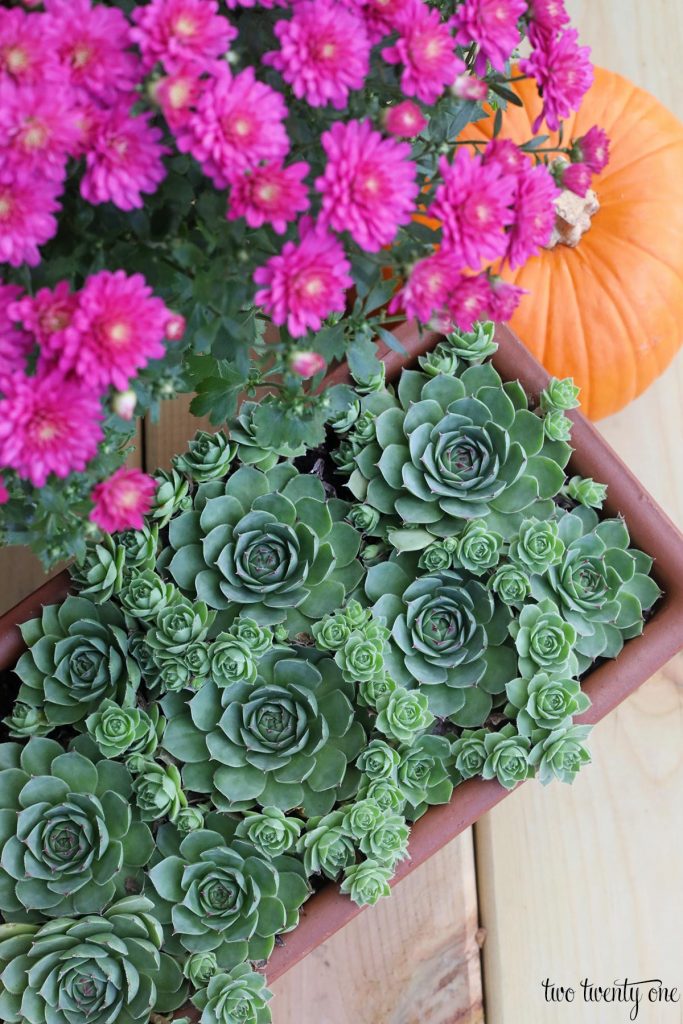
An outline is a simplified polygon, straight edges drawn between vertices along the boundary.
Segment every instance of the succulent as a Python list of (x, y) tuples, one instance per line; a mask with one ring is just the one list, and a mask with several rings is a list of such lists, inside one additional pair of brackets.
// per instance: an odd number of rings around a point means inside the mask
[(573, 424), (570, 418), (561, 409), (552, 409), (547, 412), (543, 418), (543, 426), (544, 432), (547, 438), (552, 441), (569, 442), (571, 439)]
[(107, 1024), (147, 1024), (151, 1010), (161, 1013), (172, 1011), (184, 1002), (186, 990), (181, 971), (173, 959), (162, 951), (163, 931), (151, 913), (152, 903), (141, 896), (128, 896), (113, 904), (99, 916), (60, 917), (40, 926), (13, 924), (0, 925), (0, 1016), (6, 1024)]
[(229, 473), (231, 463), (235, 456), (236, 450), (236, 445), (230, 442), (225, 434), (221, 431), (211, 433), (199, 430), (188, 444), (188, 450), (184, 455), (175, 457), (173, 461), (174, 468), (178, 471), (185, 474), (195, 481), (201, 483), (225, 477)]
[(247, 643), (231, 633), (224, 632), (219, 634), (211, 644), (209, 650), (210, 675), (213, 681), (217, 686), (222, 687), (238, 682), (249, 684), (254, 683), (257, 677), (257, 665)]
[(477, 519), (469, 522), (460, 536), (458, 542), (453, 563), (456, 567), (460, 566), (474, 575), (481, 576), (496, 565), (500, 559), (503, 540), (501, 535), (488, 529), (487, 525), (485, 520)]
[(250, 843), (234, 838), (232, 831), (233, 821), (213, 814), (211, 824), (222, 829), (219, 833), (210, 827), (178, 838), (167, 825), (158, 843), (163, 856), (149, 871), (150, 894), (162, 923), (170, 925), (181, 947), (191, 953), (214, 952), (220, 969), (229, 970), (246, 959), (266, 959), (273, 950), (275, 934), (293, 929), (298, 921), (298, 911), (309, 892), (303, 867), (298, 860), (287, 856), (263, 858)]
[(342, 649), (351, 635), (353, 628), (344, 612), (337, 612), (325, 616), (319, 621), (312, 624), (311, 631), (317, 646), (322, 651), (331, 651), (336, 652)]
[[(359, 787), (357, 800), (371, 799), (379, 805), (383, 811), (401, 812), (406, 802), (402, 787), (396, 782), (391, 779), (378, 779), (372, 780), (363, 775)], [(412, 749), (419, 749), (419, 744)]]
[(601, 509), (606, 498), (607, 494), (607, 486), (603, 484), (598, 483), (591, 478), (585, 478), (578, 476), (574, 476), (568, 482), (566, 486), (566, 493), (569, 498), (584, 506), (597, 509)]
[(183, 973), (195, 988), (200, 989), (205, 988), (210, 980), (218, 971), (217, 957), (213, 951), (189, 954), (183, 966)]
[(81, 596), (90, 599), (99, 604), (107, 601), (120, 590), (123, 580), (126, 555), (125, 549), (109, 534), (105, 534), (100, 541), (87, 545), (84, 556), (81, 560), (71, 566), (69, 570), (71, 578), (78, 587)]
[(178, 511), (183, 511), (191, 505), (190, 488), (188, 479), (173, 468), (170, 472), (161, 470), (155, 476), (158, 485), (153, 504), (149, 517), (156, 521), (158, 527), (164, 527)]
[(347, 893), (358, 906), (373, 905), (381, 898), (390, 895), (389, 881), (394, 873), (392, 866), (372, 859), (368, 859), (360, 863), (351, 865), (345, 870), (344, 879), (340, 888), (342, 893)]
[(361, 404), (358, 399), (354, 399), (343, 409), (330, 415), (328, 419), (328, 423), (336, 433), (343, 434), (349, 431), (360, 415), (361, 408)]
[(541, 784), (546, 785), (555, 778), (566, 783), (571, 783), (580, 769), (590, 761), (590, 755), (585, 746), (584, 742), (591, 730), (590, 726), (571, 725), (555, 730), (538, 741), (529, 754), (529, 763), (534, 766)]
[(553, 377), (540, 395), (540, 407), (543, 412), (548, 413), (556, 410), (564, 411), (576, 408), (580, 405), (579, 396), (580, 388), (576, 386), (571, 378), (558, 379)]
[(257, 417), (260, 409), (270, 404), (267, 398), (258, 403), (247, 401), (243, 402), (236, 417), (229, 422), (229, 430), (231, 441), (236, 444), (236, 453), (240, 464), (254, 466), (264, 471), (271, 469), (282, 458), (293, 459), (304, 454), (306, 447), (302, 444), (293, 448), (286, 442), (278, 446), (273, 446), (270, 437), (267, 444), (259, 439)]
[(99, 605), (80, 597), (70, 596), (60, 605), (44, 606), (40, 617), (21, 624), (22, 635), (29, 649), (18, 660), (16, 672), (22, 682), (18, 696), (19, 702), (42, 710), (54, 727), (82, 721), (107, 698), (114, 698), (121, 702), (132, 701), (140, 679), (139, 667), (129, 653), (124, 621), (121, 612), (111, 603)]
[(134, 762), (134, 771), (133, 790), (136, 802), (143, 820), (152, 821), (167, 817), (172, 821), (176, 818), (181, 808), (187, 805), (187, 800), (182, 790), (180, 773), (177, 767), (171, 764), (164, 764), (148, 759), (141, 758)]
[(361, 851), (368, 857), (379, 863), (386, 864), (393, 868), (399, 861), (408, 857), (408, 842), (410, 828), (402, 814), (385, 812), (375, 827), (368, 832), (360, 839), (359, 846)]
[(313, 817), (307, 822), (306, 831), (299, 839), (297, 849), (302, 856), (307, 875), (321, 873), (333, 880), (345, 869), (355, 861), (355, 850), (353, 838), (344, 826), (345, 811), (338, 810), (321, 817)]
[(177, 599), (178, 593), (173, 584), (165, 583), (157, 573), (150, 569), (133, 570), (127, 577), (118, 599), (125, 612), (134, 620), (139, 620), (143, 622), (153, 622), (161, 611)]
[(156, 563), (159, 525), (155, 524), (146, 526), (141, 530), (128, 530), (118, 534), (116, 538), (125, 551), (125, 571), (131, 571), (135, 569), (153, 569)]
[(220, 972), (211, 977), (205, 990), (198, 992), (193, 998), (194, 1003), (202, 1012), (199, 1024), (271, 1024), (272, 1016), (267, 1003), (273, 994), (266, 988), (266, 980), (263, 975), (255, 971), (247, 964), (239, 964), (229, 972)]
[(488, 755), (485, 743), (486, 729), (470, 730), (465, 729), (457, 740), (452, 743), (451, 752), (454, 762), (454, 766), (461, 778), (465, 780), (481, 775)]
[(189, 806), (181, 807), (173, 820), (176, 829), (181, 835), (185, 835), (200, 829), (204, 828), (205, 820), (205, 815), (203, 809), (198, 806)]
[(495, 324), (491, 322), (478, 322), (473, 325), (473, 329), (469, 333), (457, 330), (447, 336), (448, 341), (454, 353), (462, 360), (468, 363), (480, 363), (487, 359), (497, 351), (498, 345), (494, 340), (495, 330)]
[(362, 533), (368, 534), (372, 534), (378, 526), (380, 519), (380, 514), (378, 510), (366, 504), (356, 504), (351, 506), (347, 515), (346, 519), (354, 528)]
[(453, 785), (448, 773), (453, 760), (450, 742), (445, 736), (423, 735), (412, 745), (399, 748), (400, 760), (397, 773), (398, 786), (401, 793), (411, 806), (413, 819), (422, 810), (423, 806), (447, 803), (452, 795)]
[(152, 835), (130, 808), (131, 778), (125, 766), (104, 760), (94, 764), (77, 751), (66, 753), (61, 745), (50, 739), (32, 738), (22, 747), (14, 743), (0, 744), (0, 804), (3, 826), (0, 841), (2, 856), (0, 871), (0, 905), (6, 920), (24, 921), (42, 917), (97, 913), (110, 903), (127, 878), (148, 861), (153, 849)]
[(200, 601), (195, 603), (177, 594), (174, 599), (160, 609), (146, 635), (146, 642), (153, 649), (160, 652), (172, 654), (182, 654), (191, 643), (205, 640), (215, 617), (215, 612), (209, 611), (207, 605)]
[(552, 731), (563, 728), (571, 724), (572, 716), (585, 712), (591, 705), (590, 699), (581, 689), (578, 680), (558, 678), (541, 672), (528, 679), (520, 678), (512, 680), (505, 686), (509, 702), (505, 709), (506, 717), (516, 720), (517, 729), (521, 735), (532, 736), (534, 730), (541, 729)]
[(359, 682), (357, 689), (357, 702), (360, 707), (368, 707), (376, 711), (378, 701), (383, 697), (391, 693), (396, 689), (397, 685), (391, 677), (385, 674), (383, 674), (375, 678)]
[(372, 798), (368, 797), (362, 799), (357, 799), (345, 812), (342, 822), (342, 828), (354, 841), (359, 841), (375, 830), (384, 818), (384, 811), (380, 804)]
[(540, 521), (536, 519), (524, 519), (515, 538), (510, 545), (509, 554), (511, 561), (519, 566), (530, 576), (534, 574), (543, 574), (551, 565), (555, 565), (561, 561), (565, 548), (564, 543), (558, 534), (558, 523), (553, 520)]
[(390, 779), (396, 781), (396, 775), (400, 760), (400, 756), (397, 750), (381, 739), (373, 739), (364, 749), (357, 761), (357, 766), (369, 780), (373, 781), (383, 779)]
[(208, 642), (201, 640), (194, 640), (176, 652), (162, 647), (151, 649), (157, 677), (146, 682), (149, 690), (171, 692), (186, 688), (197, 689), (205, 682), (210, 672), (210, 650)]
[(367, 395), (379, 391), (384, 387), (386, 376), (386, 368), (384, 362), (378, 362), (373, 370), (363, 370), (353, 367), (351, 369), (351, 374), (354, 381), (354, 390), (359, 395)]
[(348, 769), (348, 763), (357, 757), (365, 742), (365, 732), (353, 713), (353, 685), (345, 681), (332, 659), (308, 651), (275, 648), (259, 660), (257, 680), (251, 684), (239, 682), (220, 688), (210, 679), (188, 703), (181, 694), (170, 694), (161, 701), (169, 721), (162, 741), (167, 751), (184, 762), (183, 778), (186, 789), (211, 794), (216, 808), (232, 811), (249, 809), (257, 803), (286, 810), (302, 806), (307, 816), (324, 814), (354, 785), (354, 773)]
[(323, 485), (316, 477), (299, 474), (291, 464), (282, 464), (265, 473), (247, 466), (236, 471), (224, 485), (216, 482), (199, 486), (192, 511), (185, 512), (170, 524), (169, 540), (175, 552), (169, 568), (180, 587), (215, 608), (246, 614), (263, 625), (286, 621), (290, 633), (310, 630), (310, 623), (343, 604), (347, 593), (354, 589), (362, 576), (362, 566), (355, 560), (361, 537), (344, 519), (349, 505), (338, 500), (326, 502)]
[(252, 812), (245, 814), (236, 827), (236, 836), (249, 841), (262, 856), (271, 858), (286, 853), (296, 845), (302, 829), (302, 823), (299, 819), (287, 816), (277, 807), (264, 807), (260, 813)]
[(414, 743), (421, 733), (425, 732), (434, 721), (434, 717), (428, 709), (428, 699), (425, 694), (416, 690), (411, 691), (401, 687), (397, 688), (379, 698), (376, 705), (377, 715), (375, 722), (375, 728), (390, 739), (408, 746)]
[(10, 736), (14, 738), (27, 738), (31, 736), (45, 736), (53, 730), (53, 726), (46, 718), (41, 708), (35, 707), (19, 702), (15, 702), (11, 713), (2, 720), (7, 729)]
[(255, 658), (262, 656), (271, 648), (274, 638), (272, 630), (266, 627), (261, 626), (254, 620), (246, 616), (238, 616), (233, 622), (229, 631), (236, 639), (244, 643), (251, 654)]
[(453, 537), (443, 541), (433, 541), (424, 548), (420, 554), (418, 562), (418, 568), (424, 569), (428, 572), (434, 572), (452, 567), (454, 558), (457, 548), (457, 542), (453, 544)]
[(488, 581), (488, 587), (502, 603), (511, 607), (521, 607), (531, 594), (531, 582), (528, 572), (517, 565), (509, 563), (501, 564)]
[(353, 630), (343, 646), (335, 654), (335, 661), (347, 681), (365, 682), (376, 679), (384, 674), (384, 657), (385, 645), (389, 632), (381, 623), (375, 622), (367, 625), (361, 629)]
[(358, 500), (379, 510), (389, 541), (400, 550), (420, 550), (434, 539), (460, 534), (468, 520), (486, 518), (488, 531), (510, 536), (523, 511), (544, 518), (553, 512), (552, 498), (564, 484), (563, 467), (571, 451), (568, 446), (546, 443), (541, 419), (528, 411), (526, 395), (517, 383), (503, 383), (492, 365), (471, 366), (458, 377), (442, 375), (431, 377), (415, 371), (403, 371), (398, 387), (398, 401), (376, 396), (379, 411), (375, 423), (376, 439), (366, 443), (356, 457), (348, 485)]
[(435, 348), (418, 359), (419, 366), (423, 373), (430, 377), (437, 376), (441, 374), (454, 375), (457, 371), (459, 364), (459, 358), (452, 343), (447, 340), (438, 343)]
[(540, 670), (570, 676), (578, 675), (578, 665), (574, 651), (577, 635), (573, 626), (562, 617), (556, 604), (551, 599), (543, 599), (536, 605), (531, 604), (524, 607), (518, 618), (510, 623), (509, 630), (514, 639), (519, 658), (519, 672), (528, 679)]
[(92, 713), (85, 721), (87, 731), (104, 757), (114, 759), (123, 755), (136, 753), (150, 755), (154, 753), (164, 726), (164, 719), (160, 718), (158, 704), (150, 705), (149, 712), (137, 707), (122, 707), (113, 701), (107, 699), (102, 702), (98, 711)]
[(497, 779), (504, 788), (511, 789), (534, 773), (534, 768), (530, 765), (529, 757), (531, 742), (529, 738), (519, 735), (513, 724), (503, 726), (499, 732), (490, 732), (485, 735), (484, 742), (486, 757), (481, 774), (484, 779)]

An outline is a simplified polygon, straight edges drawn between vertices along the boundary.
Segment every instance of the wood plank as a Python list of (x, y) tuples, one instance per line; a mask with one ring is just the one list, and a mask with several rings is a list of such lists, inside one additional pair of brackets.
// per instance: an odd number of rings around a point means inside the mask
[(207, 417), (195, 417), (190, 413), (189, 408), (192, 395), (180, 395), (174, 399), (162, 402), (159, 419), (155, 424), (148, 416), (145, 426), (145, 458), (147, 470), (151, 472), (158, 468), (169, 469), (172, 456), (182, 453), (185, 449), (188, 441), (199, 430), (214, 431), (218, 428), (211, 425)]
[[(577, 988), (583, 977), (607, 986), (616, 979), (657, 977), (680, 988), (681, 945), (680, 910), (683, 900), (683, 805), (680, 796), (683, 786), (683, 659), (676, 659), (595, 730), (591, 744), (594, 763), (572, 787), (528, 785), (489, 814), (475, 829), (481, 918), (487, 932), (484, 954), (485, 999), (488, 1024), (570, 1024), (609, 1024), (626, 1021), (631, 1007), (575, 1003), (550, 1006), (544, 1002), (540, 983), (546, 978)], [(676, 109), (681, 78), (678, 55), (683, 41), (683, 6), (666, 0), (600, 0), (569, 0), (567, 5), (584, 41), (593, 45), (595, 61), (627, 75)], [(683, 434), (683, 361), (680, 356), (667, 373), (629, 408), (598, 425), (605, 436), (679, 525), (683, 526), (683, 475), (680, 468), (680, 439)], [(641, 1008), (638, 1019), (664, 1024), (683, 1022), (682, 1003)]]
[(390, 899), (379, 901), (274, 983), (274, 1018), (277, 1024), (443, 1024), (483, 1024), (477, 906), (472, 837), (469, 829), (396, 886)]

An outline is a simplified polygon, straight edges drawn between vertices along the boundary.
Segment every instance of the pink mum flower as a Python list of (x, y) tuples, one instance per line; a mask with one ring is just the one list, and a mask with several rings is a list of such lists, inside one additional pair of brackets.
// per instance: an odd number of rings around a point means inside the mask
[(144, 70), (150, 70), (157, 62), (161, 62), (167, 71), (172, 72), (183, 66), (194, 63), (201, 70), (206, 64), (226, 54), (230, 44), (237, 36), (237, 30), (226, 18), (219, 15), (217, 0), (152, 0), (144, 6), (137, 6), (131, 15), (136, 26), (130, 33), (132, 39), (139, 47), (142, 55)]
[(287, 115), (287, 109), (282, 95), (256, 79), (253, 67), (248, 67), (234, 77), (227, 65), (221, 65), (213, 78), (202, 84), (202, 91), (195, 110), (177, 132), (176, 139), (180, 152), (190, 152), (202, 166), (205, 174), (212, 179), (218, 188), (226, 188), (236, 176), (246, 169), (257, 166), (261, 161), (277, 161), (286, 155), (289, 149), (289, 142), (283, 123)]
[(407, 24), (416, 8), (423, 0), (354, 0), (350, 0), (349, 7), (353, 5), (359, 15), (363, 17), (368, 35), (372, 44), (379, 42), (382, 38)]
[(425, 103), (432, 104), (441, 96), (447, 86), (453, 83), (457, 75), (465, 69), (465, 63), (455, 54), (455, 43), (448, 24), (441, 21), (439, 12), (421, 3), (414, 7), (409, 18), (399, 28), (399, 37), (395, 44), (382, 50), (382, 56), (390, 65), (402, 64), (401, 89), (407, 96), (416, 96)]
[(20, 85), (37, 84), (42, 82), (59, 80), (63, 75), (54, 52), (54, 42), (50, 36), (48, 19), (42, 14), (28, 13), (16, 8), (0, 10), (0, 80), (10, 80)]
[(385, 128), (390, 134), (406, 138), (412, 138), (418, 135), (426, 126), (428, 121), (417, 104), (409, 100), (404, 100), (396, 105), (385, 109), (383, 118)]
[(289, 6), (289, 0), (226, 0), (226, 6), (231, 10), (236, 9), (241, 7), (246, 8), (251, 8), (258, 6), (267, 9), (271, 9)]
[(556, 215), (554, 199), (560, 194), (551, 174), (544, 165), (533, 166), (526, 160), (526, 168), (517, 176), (513, 220), (509, 230), (505, 257), (512, 268), (520, 267), (548, 243), (555, 223)]
[(484, 164), (497, 163), (501, 166), (505, 173), (514, 174), (524, 173), (530, 166), (530, 158), (516, 145), (511, 140), (497, 138), (488, 143), (482, 155)]
[(17, 267), (25, 263), (34, 267), (40, 262), (41, 256), (38, 247), (46, 242), (56, 234), (57, 224), (54, 214), (60, 208), (56, 197), (62, 186), (46, 177), (21, 173), (16, 176), (11, 170), (0, 170), (0, 263), (5, 262)]
[(411, 150), (407, 143), (385, 138), (367, 121), (335, 122), (320, 138), (328, 159), (324, 174), (316, 180), (315, 186), (322, 196), (322, 221), (338, 231), (348, 231), (360, 247), (369, 252), (375, 252), (393, 240), (400, 225), (408, 223), (414, 210), (418, 186), (416, 182), (416, 166), (410, 159)]
[(280, 43), (280, 50), (265, 53), (263, 62), (277, 69), (299, 99), (303, 99), (314, 108), (331, 105), (340, 111), (347, 105), (349, 92), (362, 87), (369, 70), (370, 43), (362, 20), (341, 4), (327, 0), (306, 0), (296, 5), (291, 19), (278, 21), (273, 29)]
[(61, 181), (64, 175), (67, 157), (77, 152), (80, 140), (80, 131), (72, 101), (72, 92), (56, 83), (16, 87), (11, 81), (0, 82), (0, 159), (13, 167), (36, 171), (42, 175)]
[(0, 391), (4, 390), (2, 381), (10, 374), (22, 369), (25, 365), (25, 359), (33, 346), (35, 339), (19, 326), (20, 318), (17, 314), (17, 308), (23, 294), (18, 286), (0, 282)]
[(339, 241), (320, 226), (314, 226), (310, 218), (303, 218), (300, 223), (300, 242), (287, 242), (279, 254), (270, 258), (264, 266), (257, 268), (254, 274), (255, 284), (264, 286), (255, 294), (255, 302), (263, 306), (277, 325), (286, 324), (292, 337), (301, 337), (309, 330), (319, 330), (324, 319), (333, 312), (342, 312), (345, 307), (345, 292), (353, 283), (350, 273), (350, 264)]
[(19, 372), (3, 384), (4, 397), (0, 400), (0, 465), (14, 469), (20, 477), (30, 480), (37, 487), (43, 487), (51, 473), (62, 478), (73, 472), (82, 472), (96, 453), (98, 444), (102, 437), (102, 410), (98, 396), (56, 373), (43, 373), (30, 378)]
[(245, 172), (234, 179), (228, 202), (227, 219), (233, 220), (244, 216), (249, 227), (258, 228), (268, 222), (279, 235), (286, 231), (288, 222), (296, 220), (299, 213), (305, 211), (309, 207), (308, 190), (303, 180), (309, 170), (309, 165), (304, 161), (285, 167), (278, 161)]
[(543, 103), (542, 113), (533, 124), (533, 131), (537, 132), (544, 119), (551, 130), (558, 130), (560, 121), (579, 108), (581, 100), (593, 82), (593, 69), (590, 60), (590, 46), (578, 46), (578, 32), (574, 29), (569, 29), (556, 36), (531, 30), (530, 38), (534, 47), (529, 58), (520, 61), (519, 66), (522, 72), (535, 78)]
[(171, 130), (175, 132), (187, 123), (190, 114), (195, 107), (201, 93), (203, 82), (196, 68), (185, 66), (157, 81), (152, 91), (153, 98), (158, 103)]
[(585, 135), (575, 140), (572, 147), (572, 158), (587, 165), (594, 174), (598, 174), (609, 164), (609, 149), (610, 143), (606, 132), (598, 126), (593, 126)]
[(465, 148), (460, 147), (451, 165), (444, 156), (439, 160), (439, 170), (444, 182), (438, 186), (428, 213), (442, 222), (442, 248), (449, 253), (458, 268), (478, 269), (483, 261), (493, 260), (504, 254), (507, 245), (504, 229), (515, 219), (511, 207), (515, 196), (516, 180), (514, 176), (507, 174), (498, 162), (484, 163), (478, 154), (470, 154)]
[(82, 197), (94, 205), (111, 201), (120, 209), (127, 211), (143, 207), (143, 193), (153, 194), (166, 174), (162, 157), (170, 152), (162, 143), (162, 132), (150, 124), (151, 114), (146, 112), (132, 117), (125, 107), (119, 106), (102, 116), (91, 148), (86, 154), (86, 170), (81, 181), (80, 189)]
[(27, 295), (11, 304), (8, 311), (10, 316), (27, 330), (40, 347), (40, 366), (46, 369), (55, 367), (62, 356), (66, 342), (66, 332), (71, 325), (78, 303), (78, 296), (70, 291), (69, 283), (64, 281), (57, 284), (54, 289), (45, 288), (38, 291), (35, 296)]
[(111, 533), (133, 529), (140, 530), (144, 525), (144, 515), (151, 509), (157, 484), (152, 477), (137, 469), (124, 467), (119, 469), (109, 478), (96, 485), (91, 494), (94, 505), (89, 518), (105, 532)]
[(115, 272), (103, 271), (90, 277), (79, 294), (79, 301), (70, 326), (66, 331), (59, 367), (64, 371), (71, 371), (85, 382), (90, 389), (102, 392), (111, 384), (118, 390), (126, 390), (129, 381), (151, 360), (165, 355), (164, 337), (170, 314), (162, 300), (154, 296), (140, 273), (129, 276), (120, 270)]
[(564, 0), (529, 0), (529, 15), (533, 24), (539, 29), (551, 33), (555, 33), (569, 23), (569, 16), (564, 5)]
[(390, 312), (397, 312), (403, 309), (409, 319), (415, 317), (425, 323), (431, 322), (435, 318), (440, 321), (446, 318), (449, 297), (459, 284), (461, 275), (455, 266), (451, 255), (440, 250), (414, 264), (401, 290), (392, 300), (389, 307)]
[(457, 76), (451, 87), (451, 91), (457, 98), (477, 101), (485, 99), (488, 93), (488, 86), (486, 82), (466, 73)]
[(561, 161), (557, 161), (555, 168), (555, 175), (562, 187), (573, 192), (581, 197), (585, 197), (591, 185), (592, 177), (591, 170), (586, 164), (580, 163), (568, 163)]
[(448, 307), (448, 315), (452, 324), (463, 331), (469, 331), (475, 322), (488, 318), (491, 299), (491, 291), (487, 275), (483, 273), (475, 276), (468, 276), (462, 275), (457, 287), (449, 294)]
[(496, 70), (503, 71), (506, 62), (521, 39), (517, 25), (520, 18), (527, 10), (527, 0), (465, 0), (457, 9), (452, 21), (457, 30), (456, 40), (463, 45), (470, 45), (473, 41), (478, 44), (479, 48), (475, 69), (478, 75), (485, 75), (487, 60), (491, 63)]
[(506, 282), (501, 277), (493, 276), (489, 279), (490, 290), (487, 317), (495, 322), (506, 322), (511, 318), (520, 302), (522, 295), (526, 294), (524, 290)]

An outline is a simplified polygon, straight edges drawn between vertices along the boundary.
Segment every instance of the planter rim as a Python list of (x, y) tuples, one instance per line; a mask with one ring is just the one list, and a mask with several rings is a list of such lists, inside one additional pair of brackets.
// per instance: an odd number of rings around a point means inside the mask
[[(653, 575), (665, 593), (652, 618), (646, 623), (642, 636), (629, 640), (617, 659), (603, 663), (587, 675), (583, 687), (591, 698), (592, 707), (577, 720), (592, 725), (604, 717), (683, 648), (683, 535), (593, 426), (577, 409), (568, 413), (573, 422), (571, 470), (583, 476), (591, 476), (609, 487), (604, 512), (609, 516), (624, 515), (633, 543), (655, 559)], [(400, 864), (390, 884), (394, 886), (513, 791), (506, 791), (498, 782), (473, 779), (458, 786), (448, 804), (433, 807), (411, 827), (410, 858)], [(271, 983), (367, 908), (357, 906), (330, 882), (303, 904), (297, 929), (283, 936), (264, 969)], [(64, 571), (47, 582), (0, 618), (0, 670), (11, 667), (25, 648), (18, 624), (39, 613), (43, 605), (63, 599), (69, 590), (69, 575)], [(505, 380), (518, 378), (533, 403), (548, 382), (549, 375), (507, 326), (498, 326), (495, 334), (499, 347), (491, 362)], [(415, 322), (404, 323), (393, 332), (406, 351), (405, 355), (382, 346), (381, 355), (390, 383), (403, 367), (413, 365), (419, 356), (432, 349), (441, 336), (433, 331), (420, 334)], [(325, 377), (320, 389), (351, 380), (346, 364), (340, 364)]]

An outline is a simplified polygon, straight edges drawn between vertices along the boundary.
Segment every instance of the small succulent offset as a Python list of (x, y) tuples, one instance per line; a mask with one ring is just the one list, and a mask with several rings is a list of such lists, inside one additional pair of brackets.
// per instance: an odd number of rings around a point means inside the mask
[(236, 453), (236, 445), (230, 442), (224, 433), (220, 432), (211, 433), (204, 431), (199, 431), (189, 443), (188, 450), (184, 455), (174, 458), (173, 463), (175, 469), (199, 483), (221, 478), (227, 475)]
[(266, 981), (263, 975), (253, 970), (246, 964), (240, 964), (228, 972), (215, 973), (210, 979), (206, 988), (199, 991), (193, 998), (193, 1003), (202, 1011), (201, 1024), (236, 1024), (241, 1021), (247, 1024), (270, 1024), (272, 1017), (268, 1004), (272, 994), (266, 987)]

